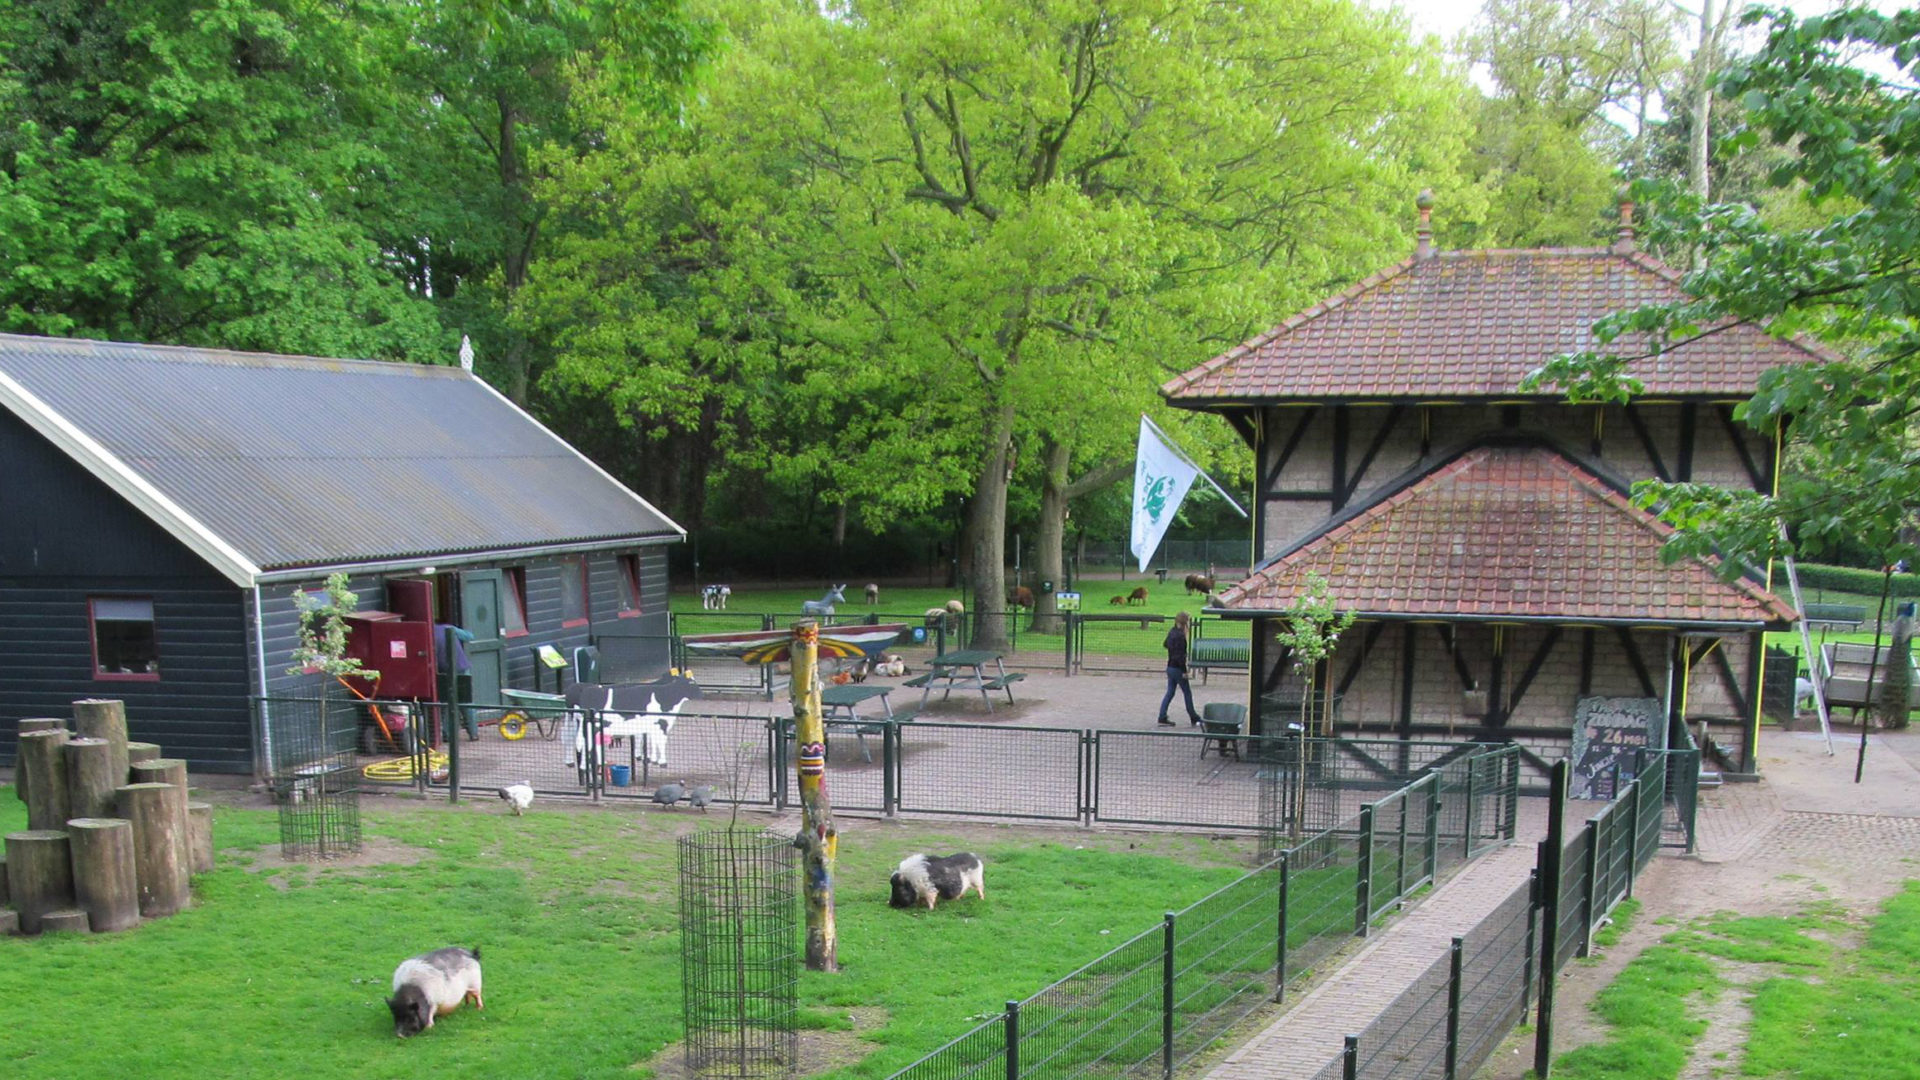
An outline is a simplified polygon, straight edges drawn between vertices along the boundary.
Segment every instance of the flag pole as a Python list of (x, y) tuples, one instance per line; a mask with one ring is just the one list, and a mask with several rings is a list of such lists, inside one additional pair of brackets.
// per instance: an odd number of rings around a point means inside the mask
[(1230, 495), (1214, 481), (1212, 477), (1163, 430), (1143, 413), (1141, 419), (1153, 430), (1164, 445), (1185, 463), (1195, 469), (1198, 476), (1202, 479), (1237, 511), (1244, 517), (1249, 517), (1248, 512)]

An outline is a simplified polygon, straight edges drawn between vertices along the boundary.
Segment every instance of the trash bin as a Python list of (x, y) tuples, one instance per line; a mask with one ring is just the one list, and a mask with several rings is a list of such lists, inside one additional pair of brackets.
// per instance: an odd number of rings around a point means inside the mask
[(609, 768), (611, 785), (617, 787), (624, 787), (629, 786), (631, 775), (630, 765), (611, 765)]

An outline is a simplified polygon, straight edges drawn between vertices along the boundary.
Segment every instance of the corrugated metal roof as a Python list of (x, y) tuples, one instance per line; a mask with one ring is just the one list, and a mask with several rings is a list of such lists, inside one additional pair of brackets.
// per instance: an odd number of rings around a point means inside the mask
[[(22, 416), (40, 429), (50, 422), (77, 429), (136, 477), (262, 570), (682, 534), (678, 526), (482, 382), (457, 368), (272, 355), (0, 334), (0, 372), (58, 418)], [(98, 473), (114, 463), (87, 462)], [(33, 409), (8, 400), (16, 413)]]

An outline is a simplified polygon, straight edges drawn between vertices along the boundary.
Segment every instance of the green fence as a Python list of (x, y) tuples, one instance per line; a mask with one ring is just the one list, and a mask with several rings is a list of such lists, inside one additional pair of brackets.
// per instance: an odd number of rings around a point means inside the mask
[[(1165, 1076), (1211, 1046), (1255, 1010), (1281, 998), (1410, 893), (1432, 881), (1438, 865), (1442, 820), (1466, 820), (1474, 815), (1454, 803), (1468, 798), (1465, 784), (1446, 784), (1438, 771), (1431, 771), (1374, 801), (1341, 825), (1306, 837), (1260, 867), (1137, 934), (1029, 998), (1009, 1002), (1002, 1016), (965, 1034), (895, 1074), (893, 1080), (960, 1080), (978, 1075), (1017, 1080), (1066, 1080), (1152, 1072)], [(1483, 748), (1471, 757), (1488, 759), (1479, 776), (1517, 778), (1517, 747)], [(1495, 829), (1512, 838), (1510, 817), (1489, 815)], [(1463, 837), (1458, 848), (1477, 856), (1494, 845), (1469, 845)], [(1473, 798), (1505, 799), (1506, 793), (1497, 785)]]

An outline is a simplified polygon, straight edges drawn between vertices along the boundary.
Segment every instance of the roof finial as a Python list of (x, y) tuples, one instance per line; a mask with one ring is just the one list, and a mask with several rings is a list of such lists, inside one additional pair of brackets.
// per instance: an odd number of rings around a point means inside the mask
[(1631, 253), (1636, 248), (1634, 223), (1633, 219), (1635, 207), (1630, 190), (1623, 187), (1618, 193), (1617, 200), (1619, 220), (1615, 241), (1611, 249), (1620, 254)]
[(1415, 202), (1418, 211), (1417, 240), (1415, 256), (1416, 260), (1423, 260), (1433, 257), (1432, 232), (1430, 220), (1434, 197), (1431, 188), (1425, 188), (1418, 193)]

